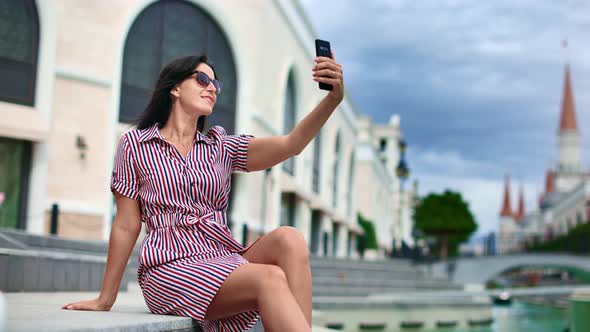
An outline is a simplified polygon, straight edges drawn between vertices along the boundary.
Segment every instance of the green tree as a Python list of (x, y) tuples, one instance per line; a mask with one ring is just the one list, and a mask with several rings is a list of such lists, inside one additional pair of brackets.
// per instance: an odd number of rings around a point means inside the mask
[(426, 236), (433, 236), (437, 238), (439, 245), (439, 258), (446, 259), (449, 254), (455, 255), (460, 243), (468, 239), (471, 234), (476, 231), (477, 225), (473, 216), (468, 207), (468, 203), (464, 201), (460, 193), (447, 190), (441, 194), (431, 193), (419, 202), (415, 210), (414, 218), (415, 220), (415, 228), (422, 231)]
[[(378, 249), (376, 233), (374, 225), (372, 221), (363, 217), (360, 213), (357, 213), (357, 221), (359, 225), (360, 225), (364, 232), (364, 243), (357, 242), (357, 250), (361, 251), (367, 249)], [(363, 246), (362, 250), (361, 250), (360, 246)]]

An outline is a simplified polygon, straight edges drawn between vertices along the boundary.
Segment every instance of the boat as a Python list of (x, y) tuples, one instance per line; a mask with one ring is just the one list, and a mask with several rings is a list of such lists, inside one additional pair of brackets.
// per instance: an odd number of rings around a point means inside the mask
[(424, 326), (424, 322), (422, 321), (403, 321), (400, 323), (400, 327), (403, 329), (416, 329), (421, 328)]
[(492, 296), (493, 303), (496, 305), (511, 305), (513, 300), (509, 292), (503, 292), (496, 296)]
[(359, 330), (364, 331), (384, 331), (386, 327), (386, 323), (376, 322), (363, 322), (359, 323)]
[(493, 318), (489, 317), (491, 318), (475, 319), (470, 319), (468, 320), (468, 324), (470, 327), (481, 326), (487, 326), (492, 324), (493, 322)]
[(439, 328), (446, 328), (455, 327), (458, 325), (458, 321), (454, 320), (440, 320), (436, 322), (436, 326)]
[(340, 322), (328, 322), (324, 324), (325, 327), (329, 329), (338, 330), (344, 330), (344, 323)]

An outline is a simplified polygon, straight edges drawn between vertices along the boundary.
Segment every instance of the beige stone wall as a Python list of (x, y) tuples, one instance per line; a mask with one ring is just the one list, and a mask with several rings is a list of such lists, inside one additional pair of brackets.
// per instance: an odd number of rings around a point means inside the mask
[(59, 23), (56, 56), (57, 68), (65, 68), (104, 78), (111, 79), (115, 69), (115, 63), (122, 51), (117, 46), (123, 37), (125, 25), (130, 18), (135, 7), (139, 1), (91, 0), (80, 1), (76, 0), (62, 0), (54, 2)]
[(16, 139), (20, 139), (36, 141), (44, 140), (47, 136), (49, 131), (49, 126), (43, 119), (39, 109), (33, 107), (9, 103), (0, 101), (0, 124), (0, 136), (5, 137), (11, 137)]
[[(105, 112), (109, 105), (109, 93), (108, 89), (73, 80), (57, 78), (55, 88), (53, 123), (52, 129), (49, 139), (49, 161), (48, 196), (49, 201), (71, 201), (105, 210), (104, 199), (104, 193), (108, 188), (107, 158), (111, 158), (107, 153), (107, 145), (109, 141), (105, 139), (108, 124)], [(80, 150), (76, 145), (76, 138), (79, 134), (86, 143), (87, 147), (83, 158)]]
[(376, 192), (379, 188), (371, 185), (376, 183), (374, 173), (371, 164), (366, 162), (357, 163), (356, 170), (357, 172), (355, 177), (356, 199), (358, 210), (363, 216), (363, 217), (371, 220), (375, 222), (377, 217), (378, 217), (376, 207)]
[[(8, 121), (0, 123), (0, 135), (45, 142), (47, 153), (33, 162), (35, 168), (46, 167), (46, 194), (39, 196), (37, 204), (49, 209), (49, 204), (58, 203), (62, 209), (60, 235), (85, 239), (107, 239), (112, 208), (111, 195), (108, 188), (116, 144), (121, 133), (130, 128), (117, 123), (123, 47), (129, 28), (140, 12), (154, 1), (148, 0), (61, 0), (43, 4), (42, 9), (51, 6), (55, 21), (54, 60), (50, 57), (51, 67), (50, 97), (51, 115), (44, 120), (36, 108), (0, 103), (0, 116)], [(313, 53), (313, 34), (301, 35), (301, 22), (290, 22), (281, 1), (255, 0), (245, 1), (223, 0), (193, 0), (194, 4), (208, 12), (219, 24), (227, 37), (234, 56), (238, 78), (237, 131), (258, 136), (282, 135), (285, 93), (289, 72), (294, 74), (296, 90), (296, 119), (300, 120), (310, 113), (326, 94), (312, 79)], [(326, 211), (322, 228), (331, 229), (331, 216), (356, 224), (356, 213), (347, 216), (347, 203), (349, 160), (357, 142), (355, 127), (357, 123), (352, 104), (335, 111), (322, 130), (320, 194), (315, 197)], [(238, 202), (234, 202), (235, 236), (241, 237), (241, 222), (261, 224), (263, 172), (238, 175), (233, 189)], [(273, 168), (271, 191), (265, 198), (268, 203), (266, 218), (267, 227), (279, 225), (281, 194), (286, 184), (281, 181), (282, 166), (278, 165)], [(306, 193), (312, 194), (313, 140), (296, 159), (296, 184)], [(341, 153), (337, 210), (332, 208), (332, 182), (334, 141), (338, 131), (341, 135)], [(368, 218), (375, 219), (385, 210), (377, 202), (372, 191), (353, 197), (362, 199), (355, 203)], [(380, 182), (371, 165), (356, 168), (355, 184), (359, 184), (357, 191), (378, 186)], [(302, 205), (298, 212), (303, 233), (309, 236), (310, 206)], [(82, 136), (88, 148), (83, 159), (76, 145), (76, 135)], [(49, 231), (48, 217), (35, 224)], [(338, 60), (338, 46), (334, 45), (334, 52)]]
[[(67, 238), (86, 240), (96, 240), (94, 241), (102, 240), (102, 228), (103, 220), (102, 216), (73, 213), (60, 213), (58, 220), (58, 226), (57, 235)], [(50, 214), (48, 211), (45, 218), (45, 233), (50, 234)]]

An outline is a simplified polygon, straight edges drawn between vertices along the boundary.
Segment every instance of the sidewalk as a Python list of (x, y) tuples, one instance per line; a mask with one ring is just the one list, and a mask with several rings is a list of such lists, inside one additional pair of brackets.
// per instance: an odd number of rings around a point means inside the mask
[[(5, 331), (33, 331), (56, 332), (74, 331), (113, 332), (165, 331), (184, 332), (202, 331), (190, 318), (150, 314), (137, 284), (129, 283), (129, 292), (120, 292), (116, 302), (111, 311), (105, 312), (73, 311), (61, 309), (61, 305), (74, 301), (93, 298), (98, 294), (94, 292), (65, 292), (43, 293), (4, 293), (7, 311), (7, 321), (5, 325)], [(332, 330), (314, 326), (312, 332), (327, 332)], [(263, 331), (260, 323), (252, 331)]]

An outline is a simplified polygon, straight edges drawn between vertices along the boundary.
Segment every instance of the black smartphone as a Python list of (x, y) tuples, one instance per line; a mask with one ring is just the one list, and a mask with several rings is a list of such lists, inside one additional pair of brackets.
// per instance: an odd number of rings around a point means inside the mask
[[(321, 56), (331, 58), (331, 52), (330, 43), (327, 41), (319, 39), (316, 39), (315, 42), (316, 56)], [(333, 86), (329, 84), (320, 82), (319, 84), (319, 88), (325, 90), (329, 90), (330, 92), (333, 88)]]

